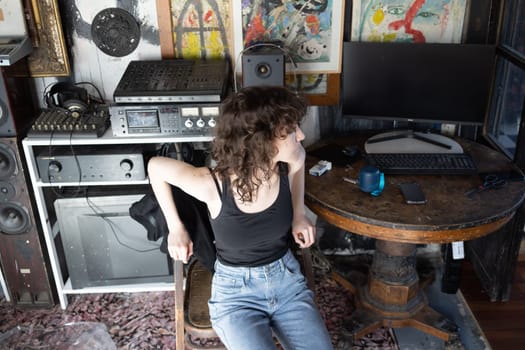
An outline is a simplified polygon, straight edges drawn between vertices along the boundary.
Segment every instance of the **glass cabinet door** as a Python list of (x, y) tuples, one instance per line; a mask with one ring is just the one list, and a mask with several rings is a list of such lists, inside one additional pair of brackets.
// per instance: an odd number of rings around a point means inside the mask
[(517, 0), (512, 0), (505, 3), (498, 53), (496, 59), (496, 72), (492, 98), (485, 130), (486, 136), (500, 148), (509, 158), (514, 159), (520, 131), (520, 126), (524, 117), (525, 87), (525, 1)]

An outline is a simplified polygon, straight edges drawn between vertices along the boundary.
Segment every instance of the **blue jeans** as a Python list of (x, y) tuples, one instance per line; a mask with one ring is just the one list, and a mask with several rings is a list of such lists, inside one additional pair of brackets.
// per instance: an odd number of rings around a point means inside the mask
[(214, 272), (211, 297), (208, 304), (212, 326), (226, 347), (230, 350), (276, 349), (272, 336), (276, 335), (284, 349), (326, 350), (333, 349), (325, 324), (314, 302), (313, 293), (307, 286), (299, 264), (289, 250), (284, 257), (266, 265), (258, 267), (234, 267), (223, 265), (217, 259)]

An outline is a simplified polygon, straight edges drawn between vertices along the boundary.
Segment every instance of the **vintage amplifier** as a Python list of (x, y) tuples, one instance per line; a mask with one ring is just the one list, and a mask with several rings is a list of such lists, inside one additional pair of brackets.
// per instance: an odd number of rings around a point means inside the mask
[(61, 182), (75, 182), (79, 183), (92, 182), (119, 182), (138, 181), (146, 179), (146, 171), (144, 157), (141, 151), (138, 147), (126, 146), (121, 147), (112, 145), (107, 147), (99, 147), (76, 149), (74, 153), (68, 152), (56, 153), (47, 151), (37, 154), (36, 158), (38, 171), (41, 181), (46, 183)]

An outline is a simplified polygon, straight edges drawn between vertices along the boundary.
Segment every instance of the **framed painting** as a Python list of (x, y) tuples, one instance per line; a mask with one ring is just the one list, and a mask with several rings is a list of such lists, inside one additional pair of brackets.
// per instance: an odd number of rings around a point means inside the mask
[(290, 75), (286, 76), (286, 86), (293, 90), (301, 92), (307, 98), (309, 105), (336, 105), (339, 103), (340, 93), (340, 74), (300, 74), (296, 75)]
[(229, 58), (232, 54), (232, 37), (230, 0), (157, 0), (157, 8), (161, 49), (162, 58), (210, 59)]
[[(232, 0), (232, 14), (233, 24), (235, 61), (239, 61), (238, 57), (251, 48), (259, 44), (274, 44), (282, 49), (288, 57), (287, 73), (294, 71), (301, 74), (322, 73), (340, 73), (341, 65), (342, 39), (344, 12), (344, 0), (323, 0), (319, 1), (299, 0), (266, 1), (254, 0)], [(237, 65), (235, 71), (239, 72), (243, 69)]]
[(468, 0), (357, 0), (352, 3), (352, 20), (351, 41), (398, 42), (431, 43), (461, 43)]
[(33, 51), (27, 58), (30, 76), (35, 77), (70, 76), (70, 67), (68, 54), (67, 52), (57, 0), (24, 0), (24, 7), (28, 21), (29, 33), (33, 46)]

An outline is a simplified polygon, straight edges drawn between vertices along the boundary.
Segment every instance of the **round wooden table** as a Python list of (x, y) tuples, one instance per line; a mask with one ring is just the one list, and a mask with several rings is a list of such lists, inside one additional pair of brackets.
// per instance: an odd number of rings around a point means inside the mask
[[(346, 323), (346, 333), (357, 339), (382, 326), (395, 328), (400, 327), (413, 327), (447, 341), (458, 339), (455, 325), (429, 306), (416, 270), (416, 244), (445, 243), (469, 240), (484, 236), (499, 229), (511, 219), (525, 198), (525, 182), (509, 182), (502, 188), (483, 191), (467, 197), (466, 192), (480, 185), (480, 176), (450, 175), (386, 175), (384, 191), (377, 198), (361, 191), (357, 185), (343, 181), (343, 177), (358, 179), (360, 168), (366, 163), (361, 159), (348, 167), (341, 163), (333, 164), (333, 169), (319, 177), (306, 174), (305, 203), (314, 213), (329, 223), (347, 231), (376, 239), (376, 247), (366, 283), (355, 285), (348, 281), (340, 279), (356, 296), (356, 310)], [(503, 155), (485, 146), (466, 140), (457, 140), (466, 152), (474, 158), (479, 172), (498, 172), (510, 170), (510, 163)], [(325, 139), (307, 148), (306, 171), (321, 159), (340, 158), (333, 150), (356, 144), (362, 151), (367, 135), (357, 135), (340, 138)], [(398, 186), (404, 182), (419, 182), (428, 202), (422, 205), (410, 205), (405, 203)], [(323, 148), (328, 151), (323, 157)]]

